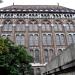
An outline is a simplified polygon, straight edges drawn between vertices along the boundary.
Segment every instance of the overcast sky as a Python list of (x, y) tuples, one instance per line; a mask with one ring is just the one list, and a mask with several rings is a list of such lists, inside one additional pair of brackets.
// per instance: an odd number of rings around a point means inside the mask
[(0, 3), (0, 8), (11, 5), (13, 5), (13, 1), (15, 5), (57, 5), (58, 2), (60, 6), (64, 6), (70, 8), (75, 9), (75, 0), (3, 0), (3, 3)]

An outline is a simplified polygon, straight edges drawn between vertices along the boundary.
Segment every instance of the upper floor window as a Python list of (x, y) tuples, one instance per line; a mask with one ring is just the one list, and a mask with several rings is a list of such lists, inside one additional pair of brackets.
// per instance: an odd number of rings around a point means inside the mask
[(72, 33), (68, 34), (67, 39), (68, 45), (73, 44), (71, 43), (75, 43), (75, 33), (70, 34)]
[(74, 21), (68, 20), (67, 19), (67, 24), (65, 26), (65, 30), (70, 31), (74, 31), (75, 30), (75, 26), (73, 22)]
[(65, 45), (65, 38), (64, 34), (56, 34), (56, 45)]
[(54, 30), (57, 31), (63, 31), (63, 26), (61, 21), (60, 20), (56, 20), (54, 24)]
[(25, 21), (23, 20), (19, 20), (15, 23), (17, 24), (16, 27), (16, 31), (25, 31)]
[(39, 38), (38, 34), (30, 34), (29, 37), (29, 44), (30, 46), (37, 45), (38, 45), (39, 42)]
[(42, 31), (51, 31), (52, 29), (50, 21), (46, 20), (43, 20), (42, 23)]
[(29, 31), (38, 31), (38, 24), (37, 20), (30, 20), (29, 23)]
[(65, 30), (70, 31), (74, 31), (75, 27), (73, 24), (66, 24), (65, 26)]
[(42, 36), (43, 40), (42, 38), (43, 42), (43, 45), (52, 45), (52, 35), (50, 34), (43, 34)]
[(12, 21), (10, 20), (5, 20), (3, 23), (3, 31), (12, 31), (13, 25)]

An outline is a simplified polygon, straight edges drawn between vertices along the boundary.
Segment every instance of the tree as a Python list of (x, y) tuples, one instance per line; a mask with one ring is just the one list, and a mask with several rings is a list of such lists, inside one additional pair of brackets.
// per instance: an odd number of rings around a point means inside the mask
[(11, 41), (7, 38), (8, 39), (5, 39), (1, 37), (0, 38), (0, 75), (24, 75), (28, 74), (31, 75), (32, 71), (32, 66), (31, 68), (30, 62), (32, 62), (32, 58), (26, 50), (26, 48), (25, 47), (20, 45), (18, 46)]

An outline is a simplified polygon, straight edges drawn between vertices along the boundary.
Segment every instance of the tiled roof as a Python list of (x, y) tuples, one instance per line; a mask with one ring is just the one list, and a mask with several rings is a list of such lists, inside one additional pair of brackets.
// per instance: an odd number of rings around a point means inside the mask
[(10, 5), (12, 6), (3, 7), (5, 8), (0, 8), (0, 11), (39, 11), (44, 12), (42, 11), (49, 12), (47, 11), (52, 12), (75, 12), (75, 10), (67, 8), (62, 6), (56, 5)]

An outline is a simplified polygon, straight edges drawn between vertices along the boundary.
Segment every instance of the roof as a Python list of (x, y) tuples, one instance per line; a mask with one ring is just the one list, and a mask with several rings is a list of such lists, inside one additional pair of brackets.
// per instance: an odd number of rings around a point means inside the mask
[(12, 6), (3, 7), (5, 8), (0, 8), (0, 11), (13, 11), (11, 10), (15, 11), (19, 11), (17, 12), (24, 11), (35, 11), (38, 12), (36, 11), (44, 12), (42, 11), (47, 12), (75, 12), (75, 10), (73, 9), (67, 8), (62, 6), (56, 5), (10, 5)]

